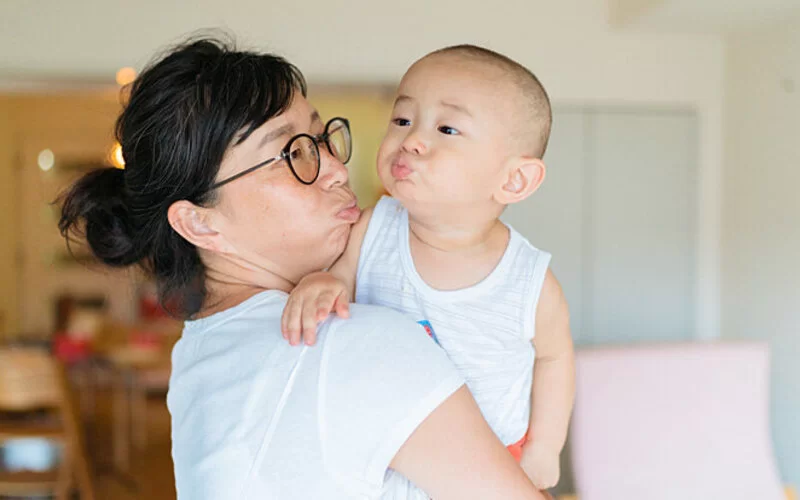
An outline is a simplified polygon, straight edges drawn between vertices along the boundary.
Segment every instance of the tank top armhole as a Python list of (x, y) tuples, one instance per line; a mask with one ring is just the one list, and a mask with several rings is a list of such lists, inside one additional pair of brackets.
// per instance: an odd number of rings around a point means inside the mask
[(543, 286), (546, 275), (551, 259), (551, 254), (540, 250), (536, 250), (537, 253), (535, 262), (533, 262), (533, 268), (525, 299), (527, 302), (526, 307), (522, 308), (524, 316), (522, 319), (524, 327), (523, 338), (528, 341), (532, 341), (535, 337), (535, 317)]

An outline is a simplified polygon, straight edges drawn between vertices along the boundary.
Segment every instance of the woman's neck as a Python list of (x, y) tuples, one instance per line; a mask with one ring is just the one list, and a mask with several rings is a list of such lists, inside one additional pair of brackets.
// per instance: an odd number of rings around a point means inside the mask
[(199, 319), (211, 316), (215, 314), (236, 306), (266, 289), (255, 287), (243, 287), (237, 290), (228, 289), (222, 292), (217, 291), (212, 287), (207, 286), (206, 293), (201, 308), (191, 319)]
[(276, 272), (243, 264), (233, 259), (221, 258), (217, 256), (205, 256), (204, 261), (206, 270), (204, 283), (205, 293), (200, 311), (193, 317), (197, 319), (207, 317), (235, 306), (261, 292), (269, 290), (276, 290), (288, 293), (293, 289), (296, 283)]

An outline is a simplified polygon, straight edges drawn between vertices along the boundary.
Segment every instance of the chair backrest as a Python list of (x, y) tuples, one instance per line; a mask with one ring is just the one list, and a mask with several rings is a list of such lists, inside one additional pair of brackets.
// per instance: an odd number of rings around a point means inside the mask
[(776, 500), (784, 498), (772, 447), (769, 425), (769, 352), (765, 344), (741, 342), (607, 348), (579, 351), (576, 356), (576, 405), (571, 429), (572, 457), (576, 489), (581, 500), (673, 500), (745, 499)]
[(52, 408), (61, 407), (65, 397), (63, 375), (61, 368), (57, 361), (45, 351), (31, 349), (0, 349), (0, 411), (27, 411), (45, 408)]

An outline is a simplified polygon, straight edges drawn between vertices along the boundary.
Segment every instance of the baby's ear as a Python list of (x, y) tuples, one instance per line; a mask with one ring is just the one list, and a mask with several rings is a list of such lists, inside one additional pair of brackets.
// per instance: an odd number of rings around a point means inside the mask
[(535, 192), (540, 186), (545, 179), (546, 171), (546, 166), (542, 160), (537, 158), (523, 157), (511, 160), (508, 166), (505, 170), (505, 176), (502, 186), (496, 191), (494, 196), (496, 201), (504, 205), (508, 205), (522, 201)]

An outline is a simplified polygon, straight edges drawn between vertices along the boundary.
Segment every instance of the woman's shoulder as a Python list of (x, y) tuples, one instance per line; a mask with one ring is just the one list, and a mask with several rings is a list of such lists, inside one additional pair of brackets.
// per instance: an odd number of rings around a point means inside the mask
[(320, 336), (325, 351), (321, 361), (319, 377), (320, 430), (324, 439), (323, 446), (329, 454), (328, 465), (333, 475), (351, 480), (352, 484), (369, 484), (379, 492), (392, 459), (417, 426), (436, 408), (463, 384), (463, 380), (442, 349), (427, 336), (423, 327), (407, 316), (385, 307), (352, 304), (349, 319), (332, 319), (325, 334)]
[(419, 367), (426, 371), (443, 375), (455, 373), (454, 367), (444, 352), (427, 334), (424, 327), (405, 314), (383, 306), (352, 304), (349, 319), (332, 318), (329, 323), (325, 341), (326, 357), (338, 364), (356, 365), (379, 372), (395, 373), (398, 367)]
[(350, 318), (344, 319), (332, 318), (330, 327), (332, 331), (336, 331), (336, 335), (343, 335), (347, 336), (356, 334), (369, 336), (379, 340), (385, 337), (391, 337), (397, 334), (403, 334), (416, 338), (420, 333), (424, 333), (424, 329), (407, 315), (399, 311), (383, 306), (353, 303), (350, 307)]
[(253, 376), (272, 367), (264, 361), (271, 356), (280, 354), (282, 348), (289, 345), (280, 334), (280, 318), (285, 302), (286, 294), (282, 292), (266, 291), (253, 296), (235, 306), (204, 318), (185, 322), (182, 335), (172, 350), (172, 366), (171, 389), (175, 388), (174, 393), (193, 393), (196, 386), (208, 389), (209, 385), (225, 385), (225, 380), (230, 377), (240, 377), (244, 373)]
[(221, 328), (225, 328), (233, 323), (239, 323), (249, 321), (262, 321), (280, 314), (288, 296), (285, 292), (274, 290), (266, 290), (255, 294), (233, 306), (211, 315), (198, 319), (184, 321), (184, 335), (194, 335), (212, 332)]
[(409, 316), (402, 312), (397, 310), (382, 306), (369, 304), (353, 303), (351, 306), (351, 311), (352, 319), (357, 319), (359, 324), (368, 324), (372, 321), (377, 320), (381, 321), (386, 320), (394, 320), (405, 323), (409, 322), (414, 323)]

